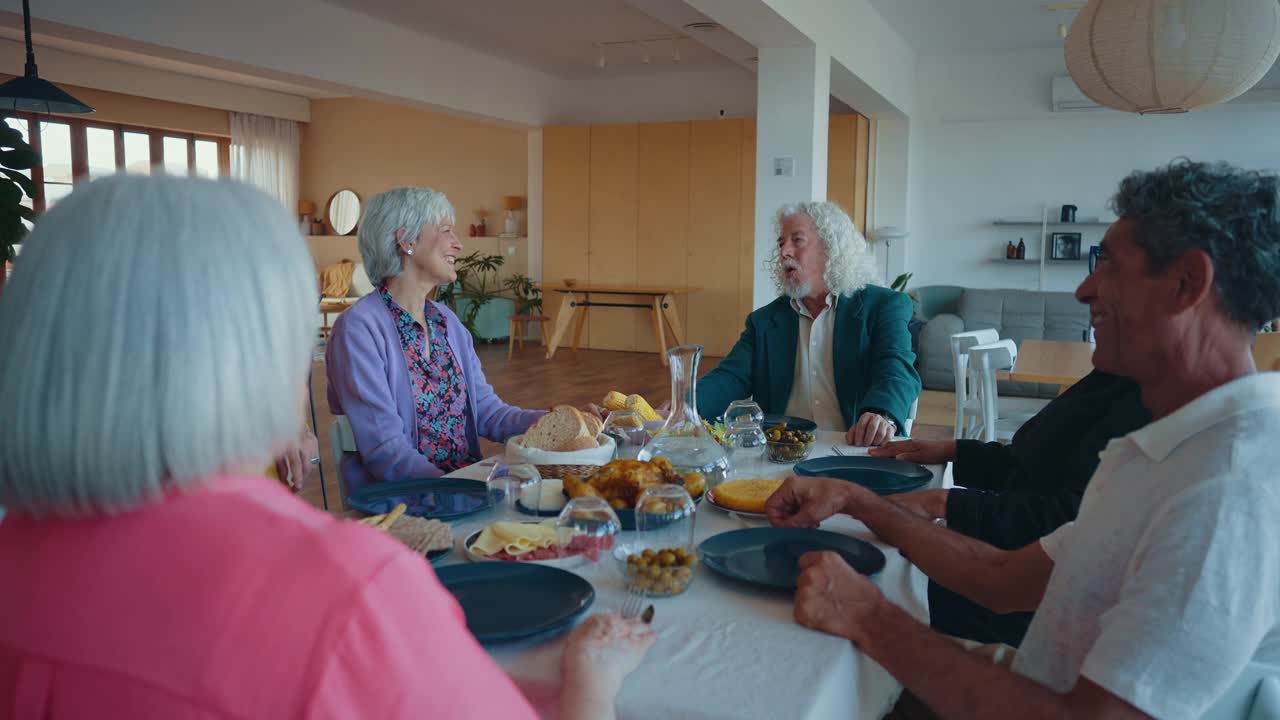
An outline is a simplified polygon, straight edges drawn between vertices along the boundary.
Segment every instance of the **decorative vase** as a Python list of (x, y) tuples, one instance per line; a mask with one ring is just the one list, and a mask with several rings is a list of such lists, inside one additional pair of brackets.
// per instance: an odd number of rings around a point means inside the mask
[(519, 237), (519, 221), (513, 210), (507, 210), (505, 219), (503, 237)]

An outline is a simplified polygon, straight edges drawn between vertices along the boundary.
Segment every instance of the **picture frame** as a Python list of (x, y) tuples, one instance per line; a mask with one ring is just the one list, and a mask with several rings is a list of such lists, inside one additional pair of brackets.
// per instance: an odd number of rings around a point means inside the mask
[(1054, 260), (1072, 260), (1077, 261), (1081, 259), (1082, 233), (1050, 233), (1050, 258)]

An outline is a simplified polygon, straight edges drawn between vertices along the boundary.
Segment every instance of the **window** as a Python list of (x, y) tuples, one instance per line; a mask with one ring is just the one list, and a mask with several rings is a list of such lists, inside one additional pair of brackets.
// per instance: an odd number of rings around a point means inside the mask
[[(52, 206), (82, 180), (102, 177), (118, 172), (148, 175), (154, 172), (184, 176), (190, 175), (215, 178), (229, 173), (229, 139), (224, 138), (65, 118), (18, 113), (17, 117), (7, 118), (6, 123), (20, 131), (42, 159), (41, 166), (32, 169), (30, 175), (36, 186), (37, 196), (34, 201), (25, 198), (24, 204), (40, 212)], [(32, 128), (39, 128), (33, 136)]]

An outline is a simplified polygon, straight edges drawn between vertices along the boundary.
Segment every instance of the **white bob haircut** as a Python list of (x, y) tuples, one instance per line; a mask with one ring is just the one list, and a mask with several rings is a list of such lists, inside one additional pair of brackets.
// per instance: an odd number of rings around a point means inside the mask
[[(819, 201), (784, 204), (776, 213), (774, 229), (776, 236), (780, 236), (783, 222), (792, 216), (803, 215), (812, 220), (826, 249), (827, 257), (824, 280), (829, 292), (838, 296), (849, 295), (875, 280), (874, 258), (865, 239), (842, 208), (835, 203)], [(777, 247), (766, 261), (766, 268), (771, 274), (780, 294), (785, 293), (785, 276)]]
[(406, 241), (415, 246), (426, 226), (452, 225), (455, 221), (455, 210), (444, 193), (427, 188), (399, 187), (373, 196), (369, 199), (358, 234), (360, 251), (367, 275), (375, 286), (400, 274), (403, 268), (395, 231), (403, 228)]
[(0, 414), (5, 419), (0, 438), (0, 505), (39, 514), (125, 511), (220, 471), (263, 466), (301, 431), (301, 399), (316, 331), (317, 284), (312, 262), (294, 220), (277, 201), (256, 189), (229, 181), (117, 175), (82, 185), (41, 217), (26, 241), (10, 283), (0, 297)]

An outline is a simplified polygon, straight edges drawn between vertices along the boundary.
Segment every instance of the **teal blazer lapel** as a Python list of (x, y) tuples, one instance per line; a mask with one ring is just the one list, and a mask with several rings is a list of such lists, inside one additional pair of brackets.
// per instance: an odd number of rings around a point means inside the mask
[(798, 316), (788, 303), (778, 303), (777, 311), (773, 313), (771, 328), (767, 338), (767, 354), (769, 390), (768, 406), (772, 406), (774, 413), (785, 413), (794, 380), (798, 335)]
[(832, 346), (834, 378), (839, 402), (846, 424), (851, 426), (856, 419), (852, 417), (859, 401), (859, 390), (853, 380), (861, 375), (857, 371), (857, 362), (865, 359), (862, 339), (865, 331), (863, 312), (863, 291), (840, 297), (837, 308)]

